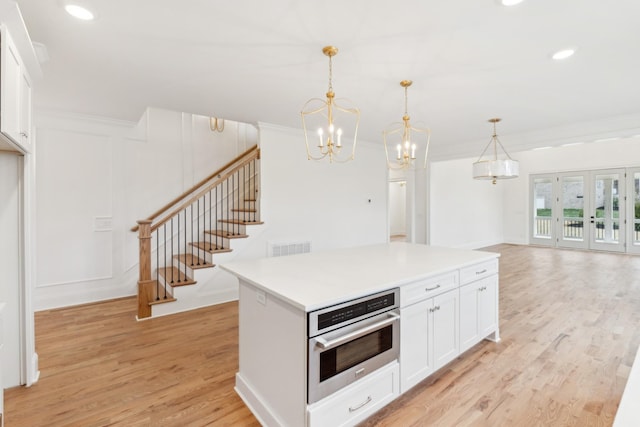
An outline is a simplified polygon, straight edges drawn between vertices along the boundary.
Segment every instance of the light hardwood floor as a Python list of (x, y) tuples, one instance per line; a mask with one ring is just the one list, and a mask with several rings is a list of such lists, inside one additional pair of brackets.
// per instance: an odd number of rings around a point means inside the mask
[[(362, 426), (611, 426), (640, 338), (640, 257), (635, 256), (506, 245), (486, 249), (500, 252), (500, 305), (501, 343), (482, 342), (363, 423)], [(5, 394), (6, 426), (255, 426), (259, 425), (232, 389), (237, 368), (237, 302), (141, 322), (135, 322), (136, 300), (124, 299), (92, 305), (36, 313), (36, 344), (40, 359), (41, 379), (34, 387), (9, 389)]]

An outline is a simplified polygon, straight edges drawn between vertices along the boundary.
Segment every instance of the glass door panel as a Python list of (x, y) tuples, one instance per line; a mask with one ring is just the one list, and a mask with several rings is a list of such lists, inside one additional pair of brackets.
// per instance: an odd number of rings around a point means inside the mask
[(627, 183), (628, 195), (627, 199), (628, 203), (628, 219), (627, 224), (629, 224), (628, 240), (627, 252), (640, 253), (640, 169), (636, 168), (628, 170), (627, 175)]
[[(590, 222), (591, 237), (590, 248), (599, 250), (618, 251), (624, 251), (624, 211), (624, 170), (593, 171), (591, 182), (591, 192), (592, 198)], [(620, 216), (621, 211), (623, 215), (622, 222)]]
[(554, 209), (553, 209), (555, 197), (554, 192), (554, 177), (550, 175), (548, 176), (532, 176), (531, 181), (532, 207), (532, 243), (544, 245), (553, 245), (555, 236), (553, 222)]
[(585, 226), (585, 174), (562, 174), (559, 179), (559, 217), (557, 221), (558, 227), (558, 246), (563, 247), (586, 248), (588, 243), (587, 236), (587, 230)]

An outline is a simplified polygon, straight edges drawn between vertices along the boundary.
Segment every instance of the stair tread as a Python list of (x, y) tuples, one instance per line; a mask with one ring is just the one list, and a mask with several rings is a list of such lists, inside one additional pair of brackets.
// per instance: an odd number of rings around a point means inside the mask
[(170, 267), (162, 267), (158, 269), (158, 274), (163, 277), (167, 284), (173, 287), (191, 285), (197, 283), (196, 281), (188, 277), (184, 272), (180, 271), (177, 267)]
[(217, 222), (234, 224), (245, 225), (259, 225), (264, 223), (261, 221), (249, 221), (238, 219), (221, 219)]
[(189, 244), (209, 253), (213, 254), (218, 253), (223, 253), (230, 252), (233, 250), (230, 248), (226, 248), (222, 247), (216, 248), (212, 246), (210, 242), (203, 241), (205, 242), (194, 242)]
[(170, 288), (166, 290), (166, 298), (165, 293), (164, 287), (160, 287), (159, 291), (160, 291), (161, 295), (158, 299), (158, 286), (153, 286), (153, 294), (152, 299), (148, 303), (149, 306), (176, 301), (176, 298), (174, 298), (170, 291)]
[(257, 199), (255, 198), (245, 198), (244, 201), (247, 202), (257, 202)]
[(180, 254), (173, 257), (188, 267), (194, 269), (198, 269), (215, 267), (215, 265), (193, 254), (187, 253), (189, 254)]
[(225, 230), (205, 230), (204, 233), (205, 233), (225, 238), (230, 239), (247, 238), (250, 237), (246, 234), (230, 234), (230, 232)]

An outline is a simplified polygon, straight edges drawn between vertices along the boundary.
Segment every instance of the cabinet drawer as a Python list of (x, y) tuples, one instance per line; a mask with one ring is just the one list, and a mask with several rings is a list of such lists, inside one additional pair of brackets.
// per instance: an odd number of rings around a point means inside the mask
[(402, 286), (400, 290), (401, 298), (401, 308), (434, 296), (455, 288), (458, 286), (458, 271), (453, 271), (441, 275)]
[(352, 426), (370, 416), (399, 395), (399, 370), (397, 361), (385, 367), (352, 385), (308, 407), (307, 414), (309, 427), (338, 426)]
[(470, 266), (462, 268), (460, 271), (460, 283), (463, 285), (474, 281), (483, 278), (493, 275), (498, 273), (498, 259), (494, 259), (487, 261)]

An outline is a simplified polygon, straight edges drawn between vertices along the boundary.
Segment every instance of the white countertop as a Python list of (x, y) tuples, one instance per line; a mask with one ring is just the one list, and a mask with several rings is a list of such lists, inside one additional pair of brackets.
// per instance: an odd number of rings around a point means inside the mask
[(498, 257), (497, 253), (437, 247), (399, 242), (308, 253), (296, 255), (232, 262), (219, 266), (223, 269), (304, 311), (310, 311), (394, 287), (462, 267)]

